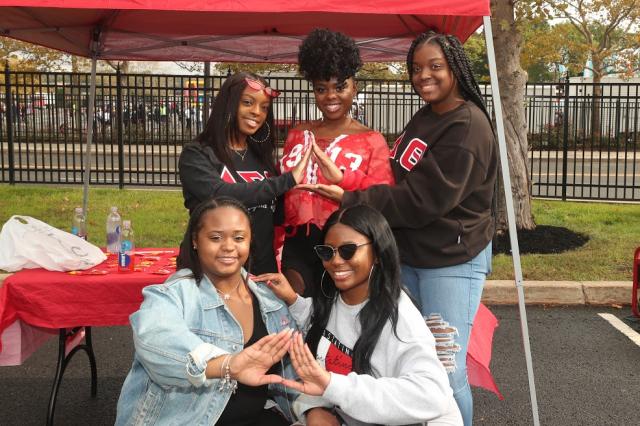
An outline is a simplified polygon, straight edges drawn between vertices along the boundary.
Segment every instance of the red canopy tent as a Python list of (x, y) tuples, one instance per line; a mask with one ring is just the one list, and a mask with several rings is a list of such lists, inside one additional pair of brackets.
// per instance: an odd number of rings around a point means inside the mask
[(482, 16), (489, 16), (488, 1), (448, 0), (432, 0), (417, 2), (400, 2), (396, 0), (373, 0), (357, 3), (332, 0), (302, 1), (276, 0), (269, 1), (257, 0), (238, 1), (221, 0), (1, 0), (2, 16), (0, 20), (0, 34), (79, 55), (101, 59), (218, 61), (295, 62), (299, 40), (314, 27), (328, 27), (347, 33), (358, 41), (365, 61), (388, 61), (405, 59), (408, 44), (414, 35), (430, 27), (455, 34), (463, 41), (481, 25)]
[[(0, 0), (0, 35), (6, 36), (92, 58), (92, 75), (88, 114), (92, 116), (95, 97), (95, 68), (97, 59), (142, 60), (171, 60), (236, 62), (295, 62), (299, 41), (313, 28), (326, 27), (349, 34), (358, 42), (364, 61), (404, 61), (410, 41), (418, 34), (428, 29), (454, 34), (464, 41), (480, 26), (484, 24), (505, 194), (516, 286), (518, 293), (522, 335), (528, 374), (534, 424), (538, 426), (539, 421), (524, 299), (523, 284), (500, 97), (490, 19), (489, 0), (422, 0), (416, 3), (397, 0), (370, 0), (358, 3), (335, 0), (242, 0)], [(93, 128), (88, 125), (85, 158), (84, 208), (86, 212), (90, 171), (90, 156)]]

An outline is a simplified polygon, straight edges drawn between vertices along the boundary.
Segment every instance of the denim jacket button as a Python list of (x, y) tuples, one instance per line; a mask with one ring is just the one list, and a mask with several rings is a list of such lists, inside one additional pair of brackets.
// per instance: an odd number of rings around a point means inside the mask
[(237, 345), (233, 345), (232, 348), (233, 350), (237, 350)]

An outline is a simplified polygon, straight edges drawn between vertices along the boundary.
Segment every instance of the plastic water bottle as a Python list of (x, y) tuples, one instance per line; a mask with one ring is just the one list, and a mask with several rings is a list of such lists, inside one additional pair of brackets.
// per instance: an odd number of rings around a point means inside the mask
[(121, 217), (118, 213), (117, 207), (111, 207), (109, 215), (107, 216), (106, 227), (106, 234), (107, 252), (111, 254), (118, 254), (120, 250)]
[(82, 207), (76, 207), (74, 211), (74, 215), (72, 221), (71, 233), (83, 239), (87, 240), (86, 221), (85, 215), (84, 215)]
[(120, 241), (120, 248), (118, 256), (118, 268), (119, 272), (134, 272), (134, 233), (129, 220), (124, 220)]

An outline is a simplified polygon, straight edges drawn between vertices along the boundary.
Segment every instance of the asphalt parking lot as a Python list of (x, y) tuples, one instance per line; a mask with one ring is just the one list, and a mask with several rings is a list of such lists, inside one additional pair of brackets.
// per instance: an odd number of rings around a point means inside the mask
[[(603, 313), (622, 319), (631, 313), (627, 307), (621, 309), (597, 307), (558, 307), (548, 308), (535, 306), (527, 309), (541, 425), (623, 425), (636, 423), (638, 416), (638, 396), (640, 392), (640, 347), (598, 314)], [(96, 398), (90, 398), (89, 364), (83, 352), (78, 353), (67, 369), (60, 389), (55, 418), (56, 425), (113, 425), (120, 388), (131, 363), (133, 351), (130, 330), (126, 327), (94, 328), (94, 344), (98, 366), (98, 392)], [(493, 306), (489, 307), (501, 322), (495, 334), (492, 370), (505, 400), (500, 402), (494, 394), (474, 388), (475, 408), (475, 425), (522, 425), (533, 424), (524, 354), (522, 348), (517, 306)], [(52, 379), (55, 369), (57, 342), (55, 338), (50, 340), (20, 366), (0, 368), (0, 425), (43, 425), (45, 421)]]

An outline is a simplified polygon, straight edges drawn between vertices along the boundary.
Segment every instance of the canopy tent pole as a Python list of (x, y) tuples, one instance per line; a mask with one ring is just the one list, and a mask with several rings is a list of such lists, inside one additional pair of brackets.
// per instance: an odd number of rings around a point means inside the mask
[(533, 420), (534, 426), (539, 426), (539, 417), (531, 353), (523, 285), (523, 280), (520, 257), (514, 209), (512, 195), (512, 190), (508, 160), (501, 101), (493, 41), (491, 22), (489, 16), (484, 16), (483, 21), (491, 81), (491, 88), (497, 128), (500, 158), (507, 212), (510, 240), (518, 299), (522, 338), (524, 347), (530, 392)]
[(87, 141), (85, 145), (84, 160), (84, 176), (83, 199), (83, 212), (86, 218), (88, 215), (88, 193), (90, 181), (91, 167), (91, 150), (93, 137), (94, 121), (94, 110), (96, 86), (96, 69), (97, 61), (96, 56), (92, 56), (91, 69), (90, 88), (87, 112), (88, 116), (87, 123)]
[(92, 31), (90, 46), (91, 58), (91, 72), (89, 97), (87, 109), (87, 141), (85, 145), (84, 160), (83, 210), (86, 219), (88, 216), (88, 193), (90, 181), (91, 169), (91, 149), (93, 140), (94, 118), (96, 83), (96, 70), (98, 53), (100, 46), (101, 27), (95, 27)]

